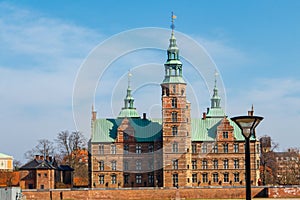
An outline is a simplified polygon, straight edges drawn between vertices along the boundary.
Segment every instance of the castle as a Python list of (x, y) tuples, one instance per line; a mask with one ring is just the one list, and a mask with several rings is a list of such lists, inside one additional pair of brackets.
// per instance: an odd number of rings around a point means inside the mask
[[(165, 75), (161, 85), (162, 119), (148, 119), (145, 113), (141, 118), (136, 110), (131, 88), (128, 83), (127, 93), (124, 102), (124, 106), (116, 119), (111, 118), (97, 119), (97, 112), (92, 110), (92, 131), (89, 146), (90, 157), (89, 164), (90, 187), (95, 188), (155, 187), (212, 186), (232, 186), (245, 185), (245, 170), (244, 147), (245, 141), (241, 131), (235, 123), (228, 118), (220, 105), (221, 99), (219, 95), (216, 80), (213, 92), (210, 108), (200, 118), (191, 118), (191, 104), (187, 101), (186, 90), (186, 83), (183, 77), (183, 67), (181, 62), (174, 32), (174, 27), (172, 29), (165, 65)], [(253, 137), (250, 144), (251, 160), (251, 181), (253, 185), (257, 185), (259, 180), (260, 150), (259, 142)], [(247, 113), (253, 116), (253, 110)]]

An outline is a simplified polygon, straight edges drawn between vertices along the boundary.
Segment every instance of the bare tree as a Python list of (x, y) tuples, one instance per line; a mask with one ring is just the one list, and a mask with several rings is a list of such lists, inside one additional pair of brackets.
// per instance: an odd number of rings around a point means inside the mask
[(88, 157), (86, 149), (86, 140), (84, 136), (81, 132), (75, 131), (71, 133), (70, 134), (67, 130), (59, 133), (55, 141), (57, 144), (59, 149), (62, 154), (62, 163), (70, 165), (74, 170), (74, 177), (78, 177), (82, 180), (88, 179), (88, 174), (87, 157)]
[(260, 137), (261, 149), (261, 167), (262, 165), (261, 175), (263, 182), (264, 185), (272, 185), (276, 184), (276, 182), (277, 168), (278, 168), (276, 160), (276, 156), (274, 151), (279, 148), (279, 144), (273, 141), (270, 136), (269, 136), (266, 135), (261, 138)]
[(76, 156), (76, 151), (82, 149), (86, 149), (86, 140), (84, 136), (81, 132), (75, 131), (70, 134), (69, 131), (66, 130), (59, 133), (55, 141), (57, 144), (60, 151), (63, 154), (62, 157), (65, 158), (65, 162), (73, 167)]
[(25, 154), (25, 158), (30, 159), (31, 159), (36, 155), (43, 155), (44, 157), (49, 156), (50, 156), (54, 155), (55, 151), (55, 149), (52, 142), (47, 139), (40, 139), (39, 141), (38, 139), (38, 144), (31, 150), (27, 151)]

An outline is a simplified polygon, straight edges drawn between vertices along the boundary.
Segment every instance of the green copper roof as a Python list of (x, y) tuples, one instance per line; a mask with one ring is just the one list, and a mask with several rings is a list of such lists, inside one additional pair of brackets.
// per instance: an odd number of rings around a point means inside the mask
[(163, 83), (184, 83), (185, 85), (185, 82), (183, 78), (184, 77), (178, 76), (168, 76), (164, 78)]
[(182, 62), (179, 60), (167, 60), (165, 64), (168, 65), (182, 65)]
[(206, 118), (223, 118), (225, 115), (226, 117), (226, 115), (222, 108), (210, 108), (206, 116), (208, 117)]
[[(207, 118), (205, 119), (192, 119), (191, 124), (192, 137), (192, 141), (215, 141), (216, 139), (217, 128), (220, 124), (220, 123), (223, 118)], [(234, 136), (237, 141), (244, 141), (244, 138), (239, 128), (234, 122), (229, 119), (228, 119), (230, 122), (230, 126), (231, 124), (234, 128)]]
[[(129, 120), (130, 125), (132, 126), (134, 130), (134, 134), (137, 142), (145, 142), (160, 141), (162, 137), (162, 127), (160, 123), (146, 119), (134, 118), (135, 119), (128, 118)], [(117, 136), (117, 130), (118, 128), (121, 124), (123, 119), (97, 119), (94, 123), (94, 125), (92, 135), (91, 142), (114, 142)]]
[(138, 118), (140, 117), (135, 108), (123, 108), (120, 112), (118, 118), (126, 118), (124, 117), (133, 118)]

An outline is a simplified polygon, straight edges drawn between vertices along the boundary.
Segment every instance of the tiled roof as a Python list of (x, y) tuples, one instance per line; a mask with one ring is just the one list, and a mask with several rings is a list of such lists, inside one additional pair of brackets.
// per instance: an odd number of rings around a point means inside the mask
[(49, 161), (45, 160), (40, 160), (34, 159), (30, 161), (21, 167), (20, 170), (37, 169), (56, 169)]

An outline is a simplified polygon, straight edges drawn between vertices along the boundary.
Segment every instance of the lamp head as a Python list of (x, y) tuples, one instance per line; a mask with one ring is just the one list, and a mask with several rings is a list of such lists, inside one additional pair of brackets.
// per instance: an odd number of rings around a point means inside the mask
[(249, 139), (252, 134), (255, 138), (256, 137), (255, 133), (255, 129), (260, 122), (261, 121), (263, 120), (263, 117), (257, 116), (236, 116), (238, 117), (234, 117), (230, 119), (235, 122), (239, 127), (242, 131), (243, 136), (248, 139)]

